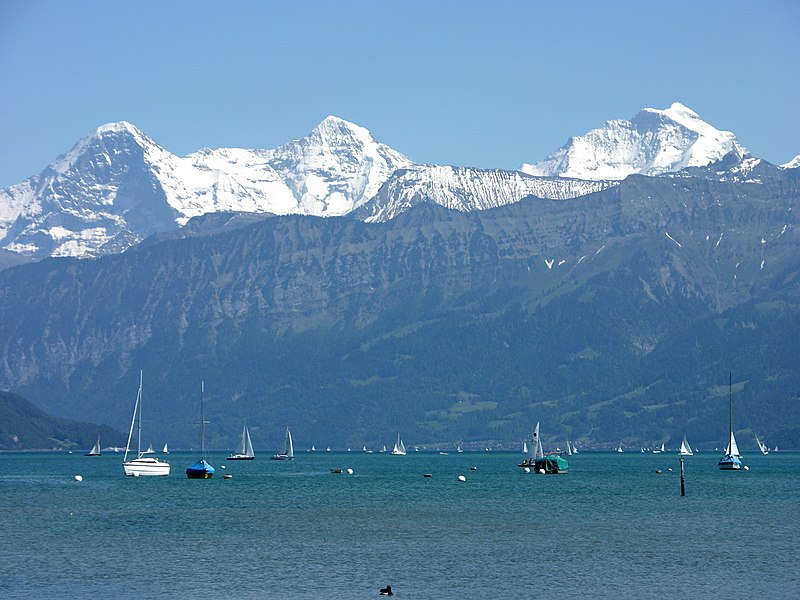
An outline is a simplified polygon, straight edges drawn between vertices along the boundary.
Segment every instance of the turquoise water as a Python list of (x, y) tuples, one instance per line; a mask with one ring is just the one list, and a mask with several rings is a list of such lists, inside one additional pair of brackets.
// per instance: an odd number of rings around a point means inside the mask
[[(0, 453), (0, 598), (376, 598), (380, 588), (390, 583), (397, 598), (704, 598), (795, 598), (799, 596), (800, 454), (747, 455), (748, 472), (719, 472), (716, 454), (704, 453), (686, 459), (686, 497), (680, 497), (679, 460), (675, 454), (583, 453), (571, 458), (568, 475), (535, 476), (515, 467), (519, 455), (493, 452), (456, 454), (412, 453), (402, 458), (377, 453), (301, 453), (293, 462), (271, 461), (264, 454), (253, 461), (227, 462), (221, 452), (208, 458), (218, 473), (212, 480), (188, 480), (183, 473), (196, 454), (172, 453), (172, 475), (165, 478), (125, 478), (119, 453), (96, 458), (56, 453)], [(331, 468), (353, 469), (354, 474), (331, 474)]]

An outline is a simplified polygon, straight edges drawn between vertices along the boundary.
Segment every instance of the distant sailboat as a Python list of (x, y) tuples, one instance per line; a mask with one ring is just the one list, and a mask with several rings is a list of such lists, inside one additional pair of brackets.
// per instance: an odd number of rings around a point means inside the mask
[(572, 452), (573, 454), (577, 454), (578, 452), (577, 446), (573, 443), (572, 446)]
[(681, 456), (692, 456), (693, 452), (690, 445), (688, 443), (684, 435), (679, 451)]
[(255, 457), (254, 451), (248, 428), (247, 428), (246, 423), (243, 427), (242, 434), (241, 448), (239, 452), (228, 456), (226, 460), (253, 460)]
[(206, 460), (205, 451), (205, 440), (204, 435), (206, 422), (204, 416), (204, 383), (201, 381), (201, 419), (200, 423), (201, 435), (201, 456), (199, 460), (191, 465), (186, 470), (187, 478), (207, 479), (213, 477), (215, 470)]
[(528, 454), (528, 450), (527, 441), (523, 441), (523, 448), (522, 450), (523, 454), (527, 455)]
[(623, 453), (624, 451), (622, 447), (622, 445), (619, 445), (616, 450), (619, 453)]
[(272, 456), (272, 460), (292, 460), (294, 456), (292, 437), (289, 428), (287, 427), (284, 440), (284, 445), (282, 451)]
[[(123, 467), (125, 475), (137, 477), (142, 476), (168, 476), (170, 472), (170, 464), (154, 457), (145, 457), (141, 449), (141, 434), (142, 412), (143, 395), (142, 394), (142, 371), (140, 371), (140, 381), (136, 400), (133, 413), (131, 425), (123, 459)], [(137, 458), (128, 460), (133, 429), (138, 417), (137, 452)]]
[(100, 439), (98, 435), (97, 441), (89, 452), (84, 455), (87, 456), (100, 456), (101, 454), (101, 450)]
[(567, 473), (569, 469), (569, 462), (558, 454), (549, 454), (545, 457), (539, 433), (539, 424), (538, 421), (530, 440), (528, 447), (528, 457), (517, 466), (532, 468), (535, 473), (555, 474), (562, 473)]
[(398, 432), (397, 440), (391, 452), (392, 455), (406, 455), (406, 450), (403, 442)]
[(662, 443), (659, 449), (655, 449), (652, 451), (654, 454), (663, 453), (665, 452), (665, 445), (666, 444)]
[(569, 441), (570, 440), (567, 440), (566, 447), (566, 453), (569, 457), (570, 456), (573, 454), (572, 447)]
[(169, 444), (165, 443), (163, 448), (162, 453), (167, 454), (169, 454), (169, 450), (168, 445)]
[(760, 440), (756, 434), (755, 438), (758, 446), (763, 456), (764, 455), (768, 455), (770, 451), (768, 447), (762, 442)]
[(743, 466), (737, 444), (734, 436), (732, 424), (732, 374), (729, 374), (729, 440), (725, 451), (725, 455), (720, 459), (718, 465), (721, 470), (740, 470)]

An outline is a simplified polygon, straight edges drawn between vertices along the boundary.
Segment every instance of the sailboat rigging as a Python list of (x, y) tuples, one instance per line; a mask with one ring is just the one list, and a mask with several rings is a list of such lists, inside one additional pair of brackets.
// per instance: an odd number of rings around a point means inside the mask
[(191, 465), (186, 470), (187, 478), (206, 479), (210, 478), (215, 474), (215, 469), (206, 461), (205, 448), (205, 443), (204, 434), (206, 421), (204, 415), (204, 383), (201, 381), (201, 419), (200, 423), (201, 437), (201, 456), (199, 460)]
[[(143, 398), (142, 389), (143, 374), (140, 369), (140, 381), (136, 400), (132, 417), (131, 425), (123, 459), (123, 467), (125, 475), (137, 477), (142, 476), (165, 476), (169, 475), (170, 469), (169, 463), (154, 457), (147, 457), (141, 449), (142, 409)], [(128, 461), (128, 455), (130, 451), (131, 440), (134, 427), (137, 421), (138, 415), (137, 452), (137, 457)]]
[(517, 466), (527, 468), (532, 468), (535, 473), (548, 474), (568, 473), (569, 469), (569, 464), (567, 460), (558, 454), (544, 454), (539, 431), (540, 422), (537, 422), (528, 446), (528, 457)]
[(721, 470), (740, 470), (743, 466), (737, 444), (734, 436), (732, 422), (732, 374), (729, 374), (729, 440), (725, 451), (725, 455), (720, 459), (718, 465)]
[(283, 448), (280, 452), (276, 454), (271, 457), (272, 460), (291, 460), (294, 458), (293, 443), (291, 433), (289, 427), (287, 426), (284, 438), (284, 444)]
[(100, 456), (101, 454), (101, 448), (99, 434), (97, 440), (97, 441), (89, 452), (84, 455), (86, 456)]
[(684, 436), (680, 448), (679, 452), (681, 456), (692, 456), (693, 452), (690, 445), (688, 443), (685, 435)]
[(253, 460), (255, 457), (254, 451), (248, 428), (247, 428), (246, 423), (243, 427), (242, 434), (241, 448), (239, 452), (233, 454), (227, 457), (227, 460)]
[(397, 441), (394, 446), (391, 452), (392, 455), (406, 455), (406, 450), (403, 442), (398, 431)]

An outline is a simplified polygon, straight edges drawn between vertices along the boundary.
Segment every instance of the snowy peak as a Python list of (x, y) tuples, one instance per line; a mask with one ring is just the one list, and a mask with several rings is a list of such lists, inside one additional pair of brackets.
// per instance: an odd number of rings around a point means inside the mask
[(785, 169), (792, 169), (800, 167), (800, 155), (796, 155), (793, 159), (786, 163), (780, 166)]
[(707, 166), (732, 153), (740, 157), (746, 155), (746, 150), (740, 146), (731, 132), (718, 130), (701, 119), (699, 115), (684, 105), (676, 102), (666, 109), (645, 108), (630, 120), (613, 120), (581, 136), (571, 138), (567, 144), (537, 164), (523, 164), (520, 170), (531, 175), (567, 177), (592, 180), (623, 179), (632, 174), (656, 175), (673, 172), (689, 167)]
[(269, 152), (269, 162), (289, 186), (298, 204), (298, 212), (335, 216), (347, 214), (371, 198), (395, 170), (412, 164), (409, 159), (385, 145), (375, 141), (368, 130), (334, 116), (328, 116), (307, 136)]

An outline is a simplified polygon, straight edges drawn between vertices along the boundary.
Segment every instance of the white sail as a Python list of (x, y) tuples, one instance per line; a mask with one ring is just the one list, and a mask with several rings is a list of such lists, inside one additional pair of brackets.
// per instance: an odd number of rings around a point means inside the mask
[(685, 456), (692, 456), (693, 454), (692, 450), (686, 439), (684, 435), (680, 448), (680, 455)]
[(255, 456), (253, 447), (249, 432), (249, 431), (245, 425), (243, 433), (243, 454), (249, 457), (253, 457)]
[(292, 437), (288, 426), (286, 432), (285, 449), (285, 453), (288, 458), (293, 458), (294, 456)]
[(572, 454), (572, 448), (570, 443), (568, 439), (566, 445), (566, 452), (568, 456), (571, 456)]
[(169, 454), (168, 444), (166, 443), (165, 442), (162, 452), (165, 454)]
[(101, 454), (101, 448), (100, 439), (98, 435), (97, 441), (92, 448), (89, 453), (86, 454), (86, 456), (100, 456)]
[(738, 458), (742, 458), (741, 457), (733, 432), (731, 430), (730, 434), (730, 438), (728, 444), (726, 448), (725, 454), (729, 456), (734, 456)]
[(528, 449), (527, 442), (525, 441), (523, 441), (523, 451), (522, 449), (523, 454), (527, 455), (528, 453)]
[(398, 434), (397, 441), (392, 449), (391, 454), (396, 455), (406, 455), (406, 450), (404, 444), (401, 438), (399, 432)]
[(526, 453), (529, 458), (535, 460), (536, 458), (540, 458), (544, 456), (543, 450), (539, 434), (539, 427), (540, 425), (538, 421), (531, 436), (530, 442)]
[(758, 446), (760, 450), (763, 455), (767, 455), (769, 452), (769, 448), (762, 442), (760, 440), (756, 434), (755, 438)]

